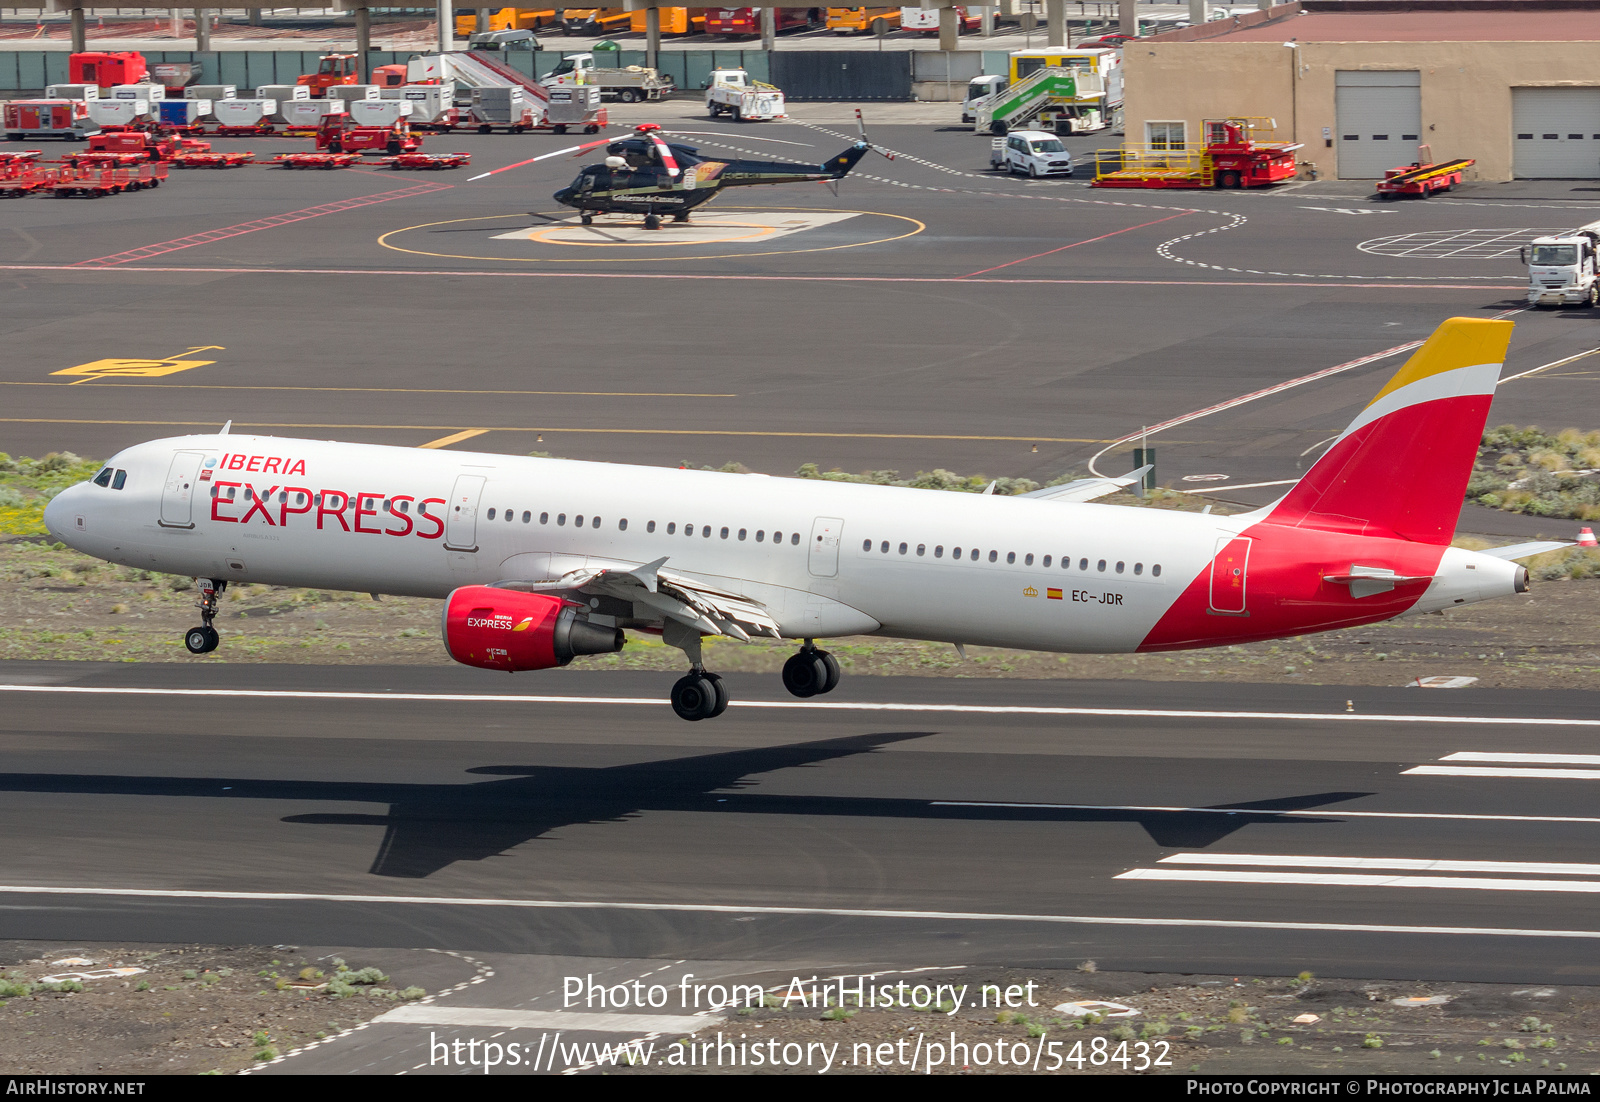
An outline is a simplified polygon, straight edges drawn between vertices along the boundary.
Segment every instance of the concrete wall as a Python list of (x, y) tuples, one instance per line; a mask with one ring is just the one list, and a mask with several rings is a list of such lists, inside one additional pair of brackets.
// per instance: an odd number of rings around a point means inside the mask
[[(1591, 42), (1462, 42), (1302, 43), (1293, 51), (1276, 42), (1152, 42), (1124, 51), (1126, 133), (1128, 142), (1143, 142), (1146, 120), (1184, 120), (1192, 140), (1199, 135), (1200, 120), (1231, 115), (1272, 116), (1279, 120), (1278, 137), (1305, 142), (1300, 159), (1315, 163), (1321, 176), (1337, 176), (1336, 150), (1323, 144), (1323, 127), (1335, 129), (1335, 73), (1340, 70), (1420, 70), (1423, 138), (1437, 158), (1472, 157), (1478, 161), (1468, 178), (1496, 181), (1512, 179), (1512, 88), (1538, 86), (1600, 87), (1599, 44)], [(1295, 53), (1301, 70), (1298, 81), (1290, 85)]]

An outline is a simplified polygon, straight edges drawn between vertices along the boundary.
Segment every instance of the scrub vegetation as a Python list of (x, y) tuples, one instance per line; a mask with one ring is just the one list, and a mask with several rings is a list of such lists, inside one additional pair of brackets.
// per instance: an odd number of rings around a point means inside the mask
[(43, 510), (49, 500), (66, 487), (91, 478), (100, 470), (100, 463), (64, 451), (50, 454), (38, 459), (22, 458), (16, 459), (0, 451), (0, 535), (29, 535), (44, 533)]
[(1533, 426), (1502, 425), (1486, 431), (1467, 491), (1468, 499), (1484, 506), (1538, 517), (1567, 518), (1589, 521), (1600, 519), (1600, 431), (1584, 432), (1570, 428), (1551, 434)]

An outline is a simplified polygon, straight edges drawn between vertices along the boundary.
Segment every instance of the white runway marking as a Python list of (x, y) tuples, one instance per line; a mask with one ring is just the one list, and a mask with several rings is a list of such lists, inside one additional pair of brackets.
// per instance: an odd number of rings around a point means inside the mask
[(1115, 877), (1119, 880), (1131, 880), (1351, 887), (1420, 888), (1600, 894), (1600, 881), (1570, 881), (1518, 879), (1337, 873), (1289, 873), (1242, 871), (1221, 871), (1157, 868), (1132, 870)]
[[(1358, 723), (1475, 724), (1493, 726), (1546, 726), (1590, 728), (1600, 727), (1600, 718), (1491, 717), (1448, 715), (1415, 715), (1343, 712), (1268, 712), (1191, 709), (1152, 709), (904, 703), (733, 700), (730, 707), (777, 710), (895, 712), (994, 715), (1024, 715)], [(77, 695), (384, 701), (466, 703), (618, 705), (667, 707), (667, 698), (496, 694), (217, 689), (26, 685), (0, 684), (0, 692)]]
[(400, 1024), (476, 1028), (529, 1029), (558, 1029), (566, 1031), (635, 1033), (642, 1032), (690, 1033), (723, 1022), (722, 1017), (676, 1015), (612, 1014), (566, 1011), (534, 1011), (430, 1005), (404, 1005), (371, 1020), (376, 1024)]
[(1482, 872), (1509, 874), (1517, 873), (1541, 875), (1600, 876), (1600, 864), (1578, 863), (1396, 858), (1376, 858), (1218, 853), (1179, 853), (1161, 859), (1161, 864), (1191, 864), (1245, 866), (1271, 866), (1368, 870), (1385, 869), (1404, 871)]
[[(1459, 752), (1444, 756), (1438, 761), (1453, 764), (1421, 765), (1402, 771), (1402, 775), (1431, 775), (1440, 776), (1600, 780), (1600, 755), (1481, 752)], [(1456, 764), (1467, 762), (1494, 763), (1482, 765)], [(1565, 768), (1568, 766), (1588, 766), (1592, 768)]]
[(1321, 818), (1429, 820), (1593, 824), (1600, 824), (1600, 817), (1572, 816), (1505, 815), (1493, 814), (1345, 810), (1336, 806), (1314, 809), (1279, 810), (1272, 809), (1131, 805), (1105, 805), (964, 801), (932, 801), (929, 806), (1000, 808), (1036, 810), (1120, 811), (1134, 813), (1169, 813)]
[(1368, 254), (1416, 259), (1438, 259), (1442, 258), (1484, 260), (1516, 257), (1521, 248), (1536, 237), (1562, 232), (1543, 228), (1514, 228), (1510, 229), (1469, 229), (1424, 231), (1377, 238), (1360, 243), (1357, 249)]
[(1439, 926), (1152, 917), (1052, 915), (883, 909), (542, 900), (495, 899), (307, 893), (262, 893), (119, 888), (0, 885), (0, 895), (45, 895), (160, 900), (239, 901), (257, 904), (287, 901), (520, 908), (525, 909), (657, 912), (668, 913), (884, 918), (893, 920), (978, 921), (1063, 925), (1202, 928), (1341, 933), (1378, 933), (1600, 940), (1600, 930)]

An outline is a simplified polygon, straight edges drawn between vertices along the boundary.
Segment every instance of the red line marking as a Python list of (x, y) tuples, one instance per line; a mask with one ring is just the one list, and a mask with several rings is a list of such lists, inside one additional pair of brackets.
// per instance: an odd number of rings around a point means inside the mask
[(966, 279), (996, 271), (1006, 267), (1051, 255), (1058, 252), (1103, 240), (1113, 236), (1183, 217), (1194, 212), (1189, 210), (1162, 218), (1122, 229), (1022, 258), (989, 268), (973, 272), (961, 278)]
[(76, 268), (113, 266), (248, 233), (361, 207), (441, 190), (455, 185), (439, 183), (423, 183), (401, 189), (317, 206), (236, 225), (207, 231), (98, 258), (83, 260), (67, 267)]
[[(1299, 280), (1127, 280), (1035, 278), (1005, 279), (976, 279), (968, 276), (922, 277), (739, 275), (598, 272), (563, 269), (542, 271), (429, 269), (369, 269), (166, 266), (118, 267), (102, 270), (154, 274), (203, 274), (336, 275), (394, 277), (485, 277), (626, 280), (853, 283), (1041, 285), (1076, 286), (1158, 286), (1240, 288), (1283, 287), (1347, 289), (1509, 290), (1524, 291), (1526, 284), (1460, 283), (1415, 283), (1394, 281), (1346, 282)], [(76, 265), (0, 264), (0, 271), (83, 271)]]

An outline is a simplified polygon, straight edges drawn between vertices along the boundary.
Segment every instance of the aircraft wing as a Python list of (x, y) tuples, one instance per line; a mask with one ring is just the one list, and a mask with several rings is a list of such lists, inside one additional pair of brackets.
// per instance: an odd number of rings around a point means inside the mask
[(1569, 541), (1537, 541), (1484, 549), (1478, 553), (1512, 561), (1576, 545)]
[(1088, 478), (1043, 488), (1016, 496), (1020, 497), (1071, 503), (1092, 501), (1137, 484), (1154, 465), (1147, 465), (1120, 477), (1112, 478)]
[(704, 633), (730, 636), (746, 643), (753, 634), (781, 638), (778, 624), (762, 602), (663, 569), (665, 557), (639, 567), (586, 567), (569, 572), (556, 580), (532, 583), (510, 581), (496, 583), (499, 587), (530, 591), (614, 597), (652, 610), (664, 619), (670, 619)]

